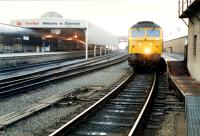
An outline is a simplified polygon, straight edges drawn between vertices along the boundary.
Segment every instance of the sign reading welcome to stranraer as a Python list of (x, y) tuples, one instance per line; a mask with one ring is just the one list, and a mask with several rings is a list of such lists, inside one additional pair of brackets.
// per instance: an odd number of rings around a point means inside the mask
[(28, 20), (26, 21), (22, 20), (24, 21), (12, 21), (11, 24), (24, 27), (37, 28), (43, 28), (48, 27), (46, 28), (57, 27), (61, 27), (65, 28), (63, 27), (79, 28), (86, 27), (85, 24), (85, 22), (81, 21), (76, 21), (72, 20), (66, 21), (68, 20), (58, 21), (51, 21), (35, 20)]

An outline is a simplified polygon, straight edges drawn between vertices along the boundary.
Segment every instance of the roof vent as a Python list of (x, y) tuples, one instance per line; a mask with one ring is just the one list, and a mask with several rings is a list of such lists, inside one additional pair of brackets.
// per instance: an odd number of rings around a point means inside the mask
[(48, 12), (47, 12), (42, 15), (41, 18), (62, 18), (64, 17), (60, 14), (56, 12), (52, 11)]

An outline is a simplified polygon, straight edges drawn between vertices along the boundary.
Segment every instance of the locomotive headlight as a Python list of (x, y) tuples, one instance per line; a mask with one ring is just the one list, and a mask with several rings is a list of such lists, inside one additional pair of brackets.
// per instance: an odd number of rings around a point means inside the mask
[(149, 48), (145, 48), (144, 51), (145, 54), (150, 54), (151, 53), (151, 49)]

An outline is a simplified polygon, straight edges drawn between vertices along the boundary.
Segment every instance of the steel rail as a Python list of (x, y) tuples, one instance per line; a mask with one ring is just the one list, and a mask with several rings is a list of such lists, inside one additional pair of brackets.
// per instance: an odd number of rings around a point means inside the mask
[(148, 107), (149, 105), (148, 104), (150, 103), (153, 93), (155, 89), (156, 81), (157, 81), (156, 72), (154, 75), (154, 80), (152, 85), (151, 90), (145, 103), (139, 115), (132, 128), (128, 135), (129, 136), (133, 136), (136, 132), (138, 126), (141, 120), (145, 113), (145, 111)]

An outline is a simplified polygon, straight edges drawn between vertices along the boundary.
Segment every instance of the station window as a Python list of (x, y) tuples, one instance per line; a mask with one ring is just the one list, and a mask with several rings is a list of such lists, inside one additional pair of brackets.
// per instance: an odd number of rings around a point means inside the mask
[(3, 46), (3, 35), (0, 35), (0, 46)]
[(197, 35), (194, 35), (194, 41), (192, 42), (194, 42), (193, 55), (196, 56), (196, 52), (197, 40)]
[(7, 46), (11, 46), (11, 39), (10, 35), (5, 35), (4, 38), (4, 45)]

